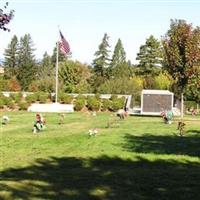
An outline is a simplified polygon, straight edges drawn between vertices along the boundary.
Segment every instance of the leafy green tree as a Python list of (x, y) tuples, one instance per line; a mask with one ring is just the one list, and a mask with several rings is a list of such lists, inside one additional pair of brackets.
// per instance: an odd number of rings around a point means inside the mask
[(154, 82), (155, 86), (154, 84), (154, 89), (169, 90), (171, 88), (172, 84), (173, 83), (172, 78), (169, 74), (165, 73), (160, 73), (159, 75), (154, 78)]
[(156, 88), (155, 85), (155, 77), (151, 76), (144, 76), (144, 80), (143, 85), (144, 89), (155, 89)]
[(89, 86), (88, 81), (91, 75), (90, 76), (90, 72), (87, 66), (77, 61), (74, 62), (74, 61), (69, 60), (61, 63), (60, 62), (59, 69), (59, 75), (60, 85), (64, 87), (63, 88), (64, 92), (77, 92), (81, 93), (83, 92), (87, 92)]
[(138, 69), (139, 67), (139, 74), (144, 75), (155, 75), (159, 74), (160, 71), (162, 66), (162, 52), (160, 42), (151, 35), (146, 41), (145, 45), (143, 45), (140, 47), (140, 51), (137, 55), (137, 58), (135, 59), (139, 60)]
[(142, 78), (132, 78), (128, 79), (125, 77), (120, 78), (111, 80), (108, 80), (99, 87), (98, 92), (101, 93), (108, 94), (106, 93), (115, 94), (134, 94), (134, 95), (139, 92), (140, 93), (143, 87), (143, 82)]
[(4, 64), (6, 68), (5, 73), (8, 78), (10, 78), (17, 75), (18, 71), (17, 69), (18, 65), (18, 39), (16, 35), (14, 35), (13, 38), (12, 38), (10, 43), (5, 51), (4, 56), (5, 56), (5, 60)]
[(102, 41), (100, 45), (99, 46), (98, 52), (97, 50), (95, 53), (95, 57), (96, 57), (93, 62), (94, 71), (96, 75), (104, 77), (107, 76), (107, 67), (108, 69), (110, 59), (109, 58), (109, 52), (111, 52), (107, 49), (110, 47), (108, 41), (109, 38), (107, 34), (105, 33)]
[[(185, 88), (188, 84), (188, 80), (195, 74), (195, 66), (200, 60), (200, 30), (198, 27), (193, 29), (192, 24), (187, 24), (185, 20), (172, 20), (171, 23), (170, 28), (163, 39), (165, 66), (166, 69), (173, 78), (177, 87), (178, 88), (179, 88), (178, 94), (183, 93)], [(176, 92), (178, 91), (173, 91)]]
[(25, 90), (27, 89), (29, 85), (35, 77), (37, 70), (37, 68), (33, 52), (34, 52), (35, 49), (33, 47), (33, 42), (31, 38), (30, 34), (25, 34), (23, 38), (22, 36), (20, 39), (19, 50), (18, 64), (19, 72), (17, 75), (17, 79), (18, 79), (23, 90)]
[(43, 77), (45, 78), (41, 78), (37, 80), (35, 80), (30, 84), (28, 89), (30, 90), (28, 91), (35, 91), (35, 87), (37, 92), (38, 90), (42, 92), (49, 92), (47, 93), (54, 92), (55, 90), (55, 77), (47, 76)]
[(187, 98), (191, 100), (195, 100), (196, 102), (200, 104), (200, 64), (194, 67), (194, 72), (196, 73), (193, 73), (190, 77), (188, 81), (187, 87), (186, 87), (185, 91)]

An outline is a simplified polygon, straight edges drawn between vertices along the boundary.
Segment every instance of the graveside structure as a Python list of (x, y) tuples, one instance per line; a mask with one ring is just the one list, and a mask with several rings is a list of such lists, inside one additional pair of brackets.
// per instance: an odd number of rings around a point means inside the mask
[(46, 104), (34, 103), (36, 104), (32, 104), (28, 109), (29, 112), (48, 112), (65, 113), (70, 113), (74, 112), (74, 108), (73, 104), (68, 104), (52, 103)]
[(141, 97), (141, 114), (144, 115), (161, 115), (159, 114), (163, 111), (172, 111), (174, 110), (173, 106), (174, 100), (174, 94), (171, 92), (167, 90), (142, 90)]

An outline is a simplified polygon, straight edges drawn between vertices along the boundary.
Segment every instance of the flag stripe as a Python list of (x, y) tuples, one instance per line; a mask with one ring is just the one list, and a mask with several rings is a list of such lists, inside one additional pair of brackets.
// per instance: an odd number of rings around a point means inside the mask
[(60, 34), (61, 40), (59, 43), (59, 48), (62, 53), (66, 56), (70, 53), (70, 48), (69, 44), (66, 40), (60, 30)]

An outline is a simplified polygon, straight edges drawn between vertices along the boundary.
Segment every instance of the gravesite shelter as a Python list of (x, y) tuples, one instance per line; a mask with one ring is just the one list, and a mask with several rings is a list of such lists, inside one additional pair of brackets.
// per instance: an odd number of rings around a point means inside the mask
[(141, 114), (144, 115), (160, 115), (161, 112), (167, 110), (168, 110), (172, 111), (173, 109), (174, 94), (171, 92), (167, 90), (142, 90), (141, 97)]

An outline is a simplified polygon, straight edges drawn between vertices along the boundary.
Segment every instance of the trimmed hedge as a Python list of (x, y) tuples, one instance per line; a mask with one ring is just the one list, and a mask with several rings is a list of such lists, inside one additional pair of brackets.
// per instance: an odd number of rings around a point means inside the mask
[(15, 103), (13, 101), (9, 101), (7, 104), (7, 107), (11, 109), (15, 109)]
[(33, 103), (37, 101), (37, 96), (38, 95), (33, 94), (29, 95), (25, 98), (28, 103)]
[(100, 100), (96, 99), (96, 97), (95, 97), (89, 96), (91, 97), (88, 97), (87, 101), (87, 105), (88, 109), (94, 111), (98, 111), (100, 109), (101, 105), (101, 104)]
[(28, 104), (27, 102), (21, 102), (17, 105), (19, 105), (19, 110), (27, 110), (29, 105)]
[(124, 105), (124, 98), (117, 98), (119, 99), (114, 99), (111, 104), (111, 110), (115, 112), (120, 109), (123, 109)]
[(81, 99), (76, 99), (74, 107), (75, 111), (80, 111), (84, 108), (85, 104), (85, 100), (80, 98)]
[(61, 93), (59, 96), (59, 101), (62, 103), (67, 104), (71, 104), (71, 103), (73, 99), (73, 97), (68, 94), (64, 93)]
[(111, 110), (112, 104), (112, 102), (108, 99), (104, 99), (103, 101), (102, 99), (101, 109), (102, 111), (106, 111)]

